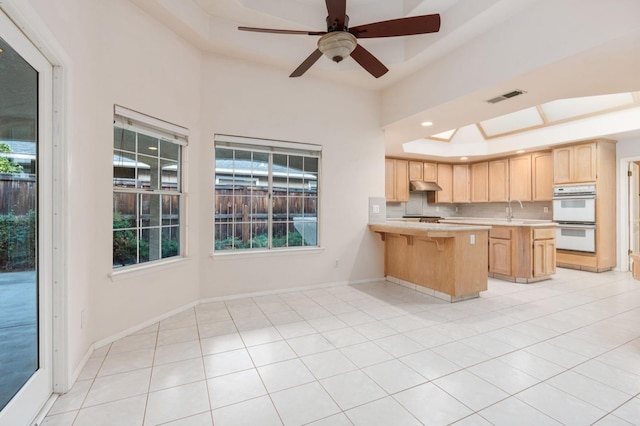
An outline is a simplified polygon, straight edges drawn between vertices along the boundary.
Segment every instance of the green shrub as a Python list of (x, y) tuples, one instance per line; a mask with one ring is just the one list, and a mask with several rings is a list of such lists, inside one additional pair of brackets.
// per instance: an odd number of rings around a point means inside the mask
[(12, 211), (4, 215), (0, 215), (0, 271), (5, 271), (26, 270), (35, 269), (36, 263), (36, 212), (32, 210), (23, 215), (15, 216)]

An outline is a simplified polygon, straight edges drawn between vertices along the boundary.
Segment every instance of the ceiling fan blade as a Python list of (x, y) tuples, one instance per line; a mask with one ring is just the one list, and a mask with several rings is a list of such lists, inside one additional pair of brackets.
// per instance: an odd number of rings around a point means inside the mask
[(326, 4), (328, 13), (327, 22), (328, 26), (332, 26), (336, 23), (334, 30), (343, 30), (345, 25), (346, 15), (346, 0), (326, 0)]
[(306, 59), (293, 71), (289, 77), (298, 77), (303, 75), (323, 54), (319, 49), (317, 49)]
[(326, 31), (305, 31), (291, 30), (273, 29), (259, 28), (239, 26), (238, 30), (244, 31), (265, 33), (284, 34), (309, 35), (315, 35), (320, 36), (326, 34)]
[(433, 14), (411, 17), (401, 18), (393, 20), (384, 21), (362, 25), (350, 28), (349, 31), (358, 38), (367, 38), (388, 37), (412, 35), (439, 32), (441, 20), (439, 14)]
[(374, 56), (367, 50), (358, 44), (350, 56), (372, 75), (376, 78), (378, 78), (385, 74), (390, 70), (383, 64)]

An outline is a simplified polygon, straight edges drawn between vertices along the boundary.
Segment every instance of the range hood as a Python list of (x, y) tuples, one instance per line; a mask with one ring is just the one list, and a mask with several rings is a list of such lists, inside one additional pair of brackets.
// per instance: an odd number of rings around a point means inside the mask
[(428, 192), (431, 191), (441, 191), (442, 189), (436, 182), (426, 181), (410, 181), (410, 191)]

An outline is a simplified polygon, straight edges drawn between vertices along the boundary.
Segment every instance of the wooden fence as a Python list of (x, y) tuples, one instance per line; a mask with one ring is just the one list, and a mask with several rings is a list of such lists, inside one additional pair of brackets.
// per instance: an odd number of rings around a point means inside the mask
[[(268, 218), (269, 196), (267, 188), (254, 186), (236, 187), (229, 185), (216, 185), (215, 208), (215, 225), (216, 241), (220, 241), (235, 237), (241, 239), (243, 243), (247, 243), (251, 238), (268, 233)], [(274, 234), (284, 234), (294, 231), (293, 222), (294, 217), (317, 217), (317, 209), (318, 195), (316, 190), (310, 190), (297, 188), (287, 190), (273, 189), (273, 210)]]
[(29, 174), (22, 174), (0, 173), (0, 214), (7, 214), (11, 212), (18, 217), (26, 214), (30, 211), (34, 211), (36, 207), (36, 179), (35, 175)]

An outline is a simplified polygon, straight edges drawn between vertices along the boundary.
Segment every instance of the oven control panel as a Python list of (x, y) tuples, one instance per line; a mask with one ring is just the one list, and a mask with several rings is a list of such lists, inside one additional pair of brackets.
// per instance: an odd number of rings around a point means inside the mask
[(585, 184), (583, 185), (559, 186), (555, 186), (553, 190), (554, 194), (554, 197), (570, 196), (581, 195), (595, 195), (596, 191), (596, 184)]

